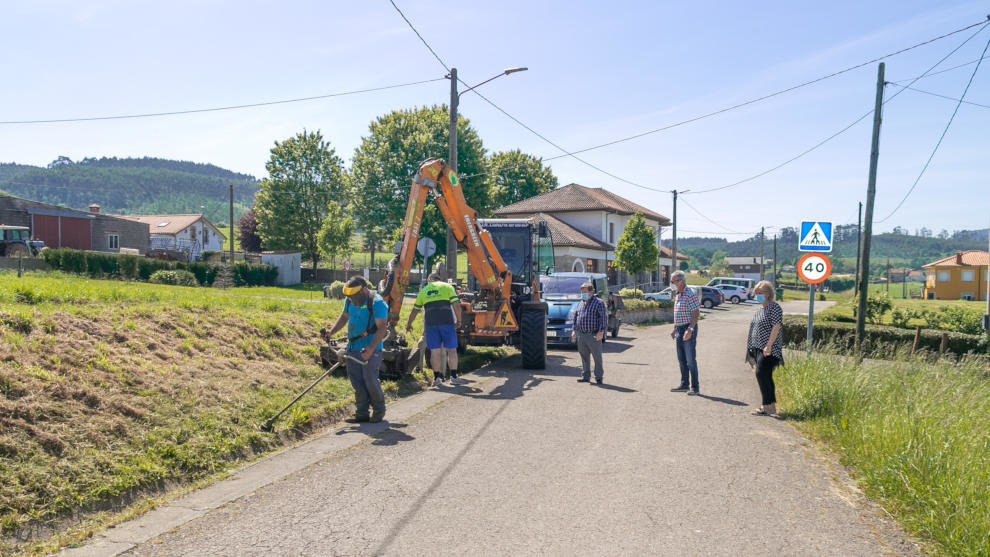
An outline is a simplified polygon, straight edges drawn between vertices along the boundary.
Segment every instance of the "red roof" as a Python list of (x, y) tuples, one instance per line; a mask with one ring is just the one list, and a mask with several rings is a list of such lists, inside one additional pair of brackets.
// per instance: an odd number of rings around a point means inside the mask
[(638, 212), (664, 226), (671, 225), (670, 219), (602, 188), (590, 188), (573, 183), (568, 185), (496, 210), (495, 215), (502, 217), (522, 215), (531, 215), (539, 212), (550, 213), (602, 210), (623, 215), (631, 215)]
[(990, 261), (990, 252), (979, 250), (968, 250), (963, 252), (958, 252), (954, 255), (950, 256), (922, 266), (924, 268), (950, 266), (987, 266)]

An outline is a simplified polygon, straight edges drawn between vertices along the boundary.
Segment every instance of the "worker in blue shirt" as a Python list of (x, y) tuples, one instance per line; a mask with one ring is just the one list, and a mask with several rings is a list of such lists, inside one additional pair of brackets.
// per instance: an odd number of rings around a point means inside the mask
[[(379, 377), (379, 368), (382, 360), (383, 348), (382, 341), (387, 332), (387, 318), (388, 308), (381, 296), (369, 290), (367, 281), (362, 276), (354, 276), (346, 284), (343, 291), (347, 299), (342, 313), (327, 333), (328, 338), (340, 330), (346, 322), (348, 329), (348, 337), (346, 366), (349, 379), (355, 392), (356, 411), (354, 417), (344, 420), (351, 423), (366, 422), (378, 423), (382, 421), (386, 412), (385, 399)], [(369, 405), (373, 412), (369, 414)], [(356, 360), (365, 362), (360, 364)]]

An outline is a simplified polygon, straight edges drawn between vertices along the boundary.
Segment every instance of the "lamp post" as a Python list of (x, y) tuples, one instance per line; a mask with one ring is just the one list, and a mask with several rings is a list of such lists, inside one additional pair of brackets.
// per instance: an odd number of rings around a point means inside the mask
[[(459, 98), (461, 94), (468, 92), (501, 76), (528, 70), (526, 66), (506, 69), (502, 72), (463, 91), (457, 92), (457, 68), (451, 68), (450, 73), (447, 77), (450, 81), (450, 91), (449, 146), (448, 165), (457, 173), (457, 125)], [(447, 229), (446, 254), (446, 270), (448, 277), (456, 280), (457, 274), (457, 242), (454, 237), (451, 229), (448, 224)]]

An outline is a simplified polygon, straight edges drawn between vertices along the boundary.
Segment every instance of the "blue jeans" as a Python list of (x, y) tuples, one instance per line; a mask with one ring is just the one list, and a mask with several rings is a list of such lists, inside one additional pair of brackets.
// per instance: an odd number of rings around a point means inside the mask
[[(381, 350), (376, 350), (366, 364), (360, 365), (350, 360), (345, 360), (348, 376), (355, 392), (356, 416), (369, 416), (369, 405), (376, 414), (385, 414), (385, 399), (379, 377), (379, 369), (383, 354)], [(359, 360), (361, 359), (361, 351), (348, 350), (347, 354)]]
[(689, 340), (683, 341), (683, 335), (689, 325), (680, 325), (675, 328), (675, 336), (677, 353), (681, 374), (681, 386), (690, 388), (695, 391), (699, 391), (698, 368), (696, 358), (696, 345), (699, 332), (699, 328), (697, 324)]

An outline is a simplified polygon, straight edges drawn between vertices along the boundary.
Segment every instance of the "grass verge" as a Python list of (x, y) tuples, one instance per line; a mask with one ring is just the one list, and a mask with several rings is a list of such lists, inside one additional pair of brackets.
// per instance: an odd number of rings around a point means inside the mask
[(990, 555), (990, 374), (983, 363), (965, 360), (957, 365), (903, 359), (891, 362), (856, 362), (855, 358), (807, 357), (795, 354), (775, 377), (780, 402), (786, 418), (795, 422), (800, 429), (822, 440), (837, 451), (867, 493), (882, 504), (911, 532), (930, 543), (932, 552), (942, 555)]
[[(272, 415), (323, 372), (318, 363), (318, 329), (339, 313), (342, 303), (284, 300), (301, 291), (192, 288), (94, 279), (55, 273), (28, 273), (19, 279), (13, 271), (0, 274), (0, 554), (53, 551), (61, 544), (77, 542), (125, 512), (147, 506), (148, 497), (215, 478), (253, 458), (277, 448), (341, 414), (354, 397), (347, 379), (333, 376), (323, 381), (279, 421), (279, 435), (262, 434), (255, 426)], [(506, 349), (471, 349), (464, 356), (461, 370), (470, 370), (507, 354)], [(419, 391), (419, 377), (382, 385), (393, 398)]]

